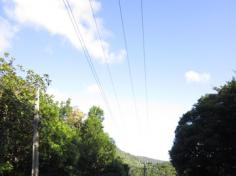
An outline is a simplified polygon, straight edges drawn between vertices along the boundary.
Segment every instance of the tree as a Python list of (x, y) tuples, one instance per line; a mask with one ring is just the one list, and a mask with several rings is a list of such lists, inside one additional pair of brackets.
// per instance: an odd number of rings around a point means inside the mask
[(84, 114), (79, 108), (73, 108), (72, 112), (71, 112), (70, 116), (67, 117), (66, 122), (70, 125), (75, 127), (79, 129), (81, 127), (82, 123), (82, 121), (85, 115)]
[(66, 102), (64, 102), (62, 101), (60, 105), (60, 111), (59, 115), (62, 119), (66, 119), (71, 116), (73, 109), (71, 106), (71, 100), (69, 99), (68, 98)]
[(236, 133), (236, 83), (235, 79), (233, 79), (225, 85), (219, 88), (216, 88), (217, 93), (207, 95), (199, 99), (198, 101), (190, 111), (183, 115), (179, 122), (175, 132), (175, 139), (174, 144), (170, 152), (171, 160), (179, 176), (197, 176), (201, 175), (228, 176), (236, 175)]
[(104, 113), (102, 109), (100, 107), (92, 106), (89, 111), (88, 116), (91, 117), (96, 117), (100, 119), (102, 122), (104, 119)]
[(79, 153), (79, 147), (80, 139), (79, 130), (73, 127), (72, 127), (59, 117), (61, 110), (57, 103), (54, 102), (51, 96), (45, 94), (40, 96), (40, 115), (41, 119), (40, 128), (40, 150), (39, 148), (40, 154), (40, 175), (47, 176), (51, 176), (62, 175), (66, 176), (73, 175), (79, 175), (76, 167), (80, 154)]
[[(24, 70), (22, 66), (14, 67), (13, 64), (14, 59), (10, 57), (6, 52), (4, 58), (0, 58), (0, 135), (0, 167), (0, 173), (10, 173), (16, 176), (16, 173), (23, 174), (30, 173), (31, 164), (31, 160), (32, 122), (34, 115), (34, 106), (36, 91), (35, 86), (41, 87), (41, 90), (44, 91), (46, 87), (48, 78), (46, 74), (45, 77), (41, 77), (33, 72), (32, 70)], [(21, 72), (24, 77), (18, 76), (17, 72)]]
[(39, 113), (40, 117), (39, 130), (39, 153), (40, 151), (39, 160), (40, 160), (39, 171), (40, 175), (45, 176), (54, 176), (58, 175), (69, 176), (81, 176), (105, 174), (109, 174), (123, 176), (126, 168), (115, 156), (115, 145), (112, 139), (104, 132), (102, 123), (103, 119), (103, 110), (98, 107), (92, 107), (88, 114), (90, 115), (85, 121), (81, 121), (84, 115), (79, 109), (73, 109), (69, 100), (60, 104), (54, 101), (52, 96), (47, 94), (46, 89), (50, 82), (48, 75), (41, 76), (35, 73), (31, 70), (26, 70), (21, 66), (14, 66), (13, 61), (7, 53), (4, 58), (0, 58), (0, 175), (11, 176), (19, 176), (30, 175), (32, 162), (32, 136), (33, 126), (32, 124), (35, 113), (34, 107), (36, 96), (36, 89), (40, 87), (40, 108)]
[(81, 142), (79, 150), (80, 152), (79, 168), (83, 175), (87, 176), (92, 175), (98, 175), (104, 172), (107, 166), (110, 165), (115, 158), (115, 145), (113, 141), (103, 130), (102, 120), (103, 118), (103, 112), (100, 108), (96, 107), (92, 107), (89, 112), (89, 116), (88, 117), (82, 125), (81, 128)]
[(128, 176), (129, 174), (129, 167), (126, 163), (125, 165), (122, 160), (120, 160), (122, 159), (118, 157), (114, 159), (106, 168), (103, 174), (101, 175), (108, 176)]
[(162, 162), (164, 163), (157, 163), (155, 166), (155, 167), (157, 171), (157, 175), (164, 176), (176, 176), (176, 172), (174, 168), (171, 164), (172, 163), (166, 162)]
[(34, 107), (36, 92), (36, 87), (40, 89), (40, 123), (39, 127), (40, 135), (39, 134), (40, 142), (40, 175), (73, 175), (78, 174), (76, 166), (79, 158), (79, 150), (78, 150), (80, 139), (79, 130), (70, 126), (59, 117), (60, 112), (63, 112), (60, 108), (46, 92), (46, 88), (50, 81), (49, 80), (47, 75), (42, 77), (30, 70), (26, 70), (21, 66), (18, 67), (13, 65), (13, 60), (7, 53), (4, 58), (0, 58), (0, 138), (0, 174), (11, 176), (15, 176), (30, 175), (31, 171), (32, 147), (32, 133), (33, 129), (32, 124), (35, 112)]

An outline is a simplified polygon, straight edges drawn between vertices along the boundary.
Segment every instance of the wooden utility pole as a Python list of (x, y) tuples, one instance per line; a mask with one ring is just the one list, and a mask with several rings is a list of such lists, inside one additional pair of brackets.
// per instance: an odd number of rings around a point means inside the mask
[(38, 130), (39, 116), (39, 88), (37, 88), (37, 92), (35, 106), (35, 114), (33, 124), (33, 139), (32, 156), (32, 171), (31, 176), (38, 176), (39, 174), (39, 150), (38, 152), (39, 144), (39, 134)]
[(143, 171), (144, 176), (147, 176), (147, 172), (146, 161), (144, 163), (144, 171), (143, 169), (144, 173)]

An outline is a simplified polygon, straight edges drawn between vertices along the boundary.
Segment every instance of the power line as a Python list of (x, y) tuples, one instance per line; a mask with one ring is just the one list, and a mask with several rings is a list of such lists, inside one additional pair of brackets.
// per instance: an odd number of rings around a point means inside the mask
[(63, 0), (63, 2), (66, 8), (70, 19), (74, 28), (77, 38), (78, 38), (81, 45), (84, 53), (85, 55), (86, 60), (89, 66), (93, 76), (99, 87), (100, 91), (100, 93), (107, 107), (110, 114), (111, 115), (112, 115), (109, 104), (107, 99), (102, 85), (95, 69), (94, 65), (93, 65), (91, 57), (86, 46), (81, 33), (79, 27), (77, 23), (77, 21), (73, 13), (72, 9), (68, 0)]
[(74, 29), (77, 37), (80, 43), (82, 48), (87, 62), (89, 66), (93, 76), (99, 87), (101, 96), (103, 99), (111, 116), (112, 116), (112, 113), (110, 108), (109, 103), (107, 99), (102, 85), (95, 69), (94, 65), (93, 65), (91, 57), (86, 46), (79, 28), (79, 26), (75, 17), (73, 13), (72, 9), (68, 0), (63, 0), (63, 2), (65, 6)]
[(129, 75), (131, 86), (132, 96), (133, 94), (134, 105), (136, 116), (137, 119), (138, 117), (137, 113), (137, 109), (136, 98), (134, 88), (133, 79), (131, 70), (131, 66), (129, 57), (128, 52), (128, 47), (126, 34), (125, 30), (123, 17), (121, 4), (120, 0), (119, 1), (118, 5), (119, 4), (120, 17), (122, 25), (122, 29), (124, 41), (125, 49), (126, 49), (127, 59), (128, 65)]
[[(95, 15), (94, 10), (92, 5), (91, 0), (89, 0), (89, 3), (92, 15), (95, 25), (97, 32), (97, 36), (99, 40), (100, 45), (102, 49), (104, 59), (108, 59), (105, 53), (105, 49), (102, 43), (102, 34), (98, 27), (97, 21)], [(116, 89), (112, 75), (111, 71), (110, 66), (108, 63), (108, 60), (105, 61), (105, 62), (108, 73), (112, 86), (112, 87), (114, 94), (115, 98), (118, 108), (120, 114), (121, 116), (121, 107), (119, 102), (117, 93)]]
[(146, 61), (146, 53), (145, 38), (144, 25), (143, 10), (143, 0), (141, 0), (141, 13), (142, 29), (142, 42), (143, 40), (142, 44), (143, 43), (142, 47), (143, 45), (143, 58), (144, 70), (145, 86), (145, 92), (146, 108), (146, 113), (147, 119), (149, 119), (149, 115), (148, 102), (148, 95), (147, 80), (147, 76)]

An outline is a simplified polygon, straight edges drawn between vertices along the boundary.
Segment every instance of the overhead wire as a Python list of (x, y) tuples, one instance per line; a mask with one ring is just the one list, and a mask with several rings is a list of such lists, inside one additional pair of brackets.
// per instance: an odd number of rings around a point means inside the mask
[(147, 78), (147, 73), (146, 58), (146, 53), (145, 38), (144, 23), (143, 7), (143, 0), (141, 0), (141, 18), (142, 34), (142, 42), (143, 58), (144, 71), (145, 91), (145, 97), (146, 111), (147, 121), (149, 118), (149, 111), (148, 104), (149, 106), (148, 101), (148, 93)]
[(120, 115), (121, 115), (121, 108), (118, 97), (115, 84), (114, 83), (113, 77), (111, 71), (110, 64), (109, 66), (108, 59), (110, 59), (106, 56), (105, 51), (104, 45), (102, 43), (102, 33), (99, 29), (95, 15), (93, 6), (91, 0), (88, 0), (89, 2), (90, 7), (92, 15), (95, 25), (97, 33), (97, 37), (99, 41), (99, 43), (101, 47), (103, 56), (105, 60), (106, 68), (107, 69), (110, 80), (112, 87), (114, 95), (116, 102)]
[(104, 102), (107, 107), (107, 111), (108, 110), (110, 115), (112, 116), (112, 112), (110, 108), (109, 103), (107, 99), (106, 95), (104, 91), (104, 89), (100, 80), (94, 66), (92, 62), (92, 59), (86, 46), (81, 33), (78, 23), (73, 13), (70, 3), (69, 4), (68, 0), (62, 0), (66, 9), (71, 22), (75, 31), (77, 37), (80, 43), (85, 56), (87, 62), (89, 66), (93, 76), (98, 86), (100, 91), (99, 91)]
[(137, 108), (136, 97), (134, 89), (133, 76), (132, 77), (131, 65), (129, 56), (128, 51), (128, 47), (126, 33), (124, 24), (123, 15), (121, 3), (121, 1), (119, 0), (118, 2), (119, 6), (120, 18), (121, 19), (122, 31), (124, 42), (127, 58), (128, 66), (129, 73), (129, 77), (131, 85), (131, 90), (133, 98), (134, 104), (134, 106), (136, 118), (138, 118)]

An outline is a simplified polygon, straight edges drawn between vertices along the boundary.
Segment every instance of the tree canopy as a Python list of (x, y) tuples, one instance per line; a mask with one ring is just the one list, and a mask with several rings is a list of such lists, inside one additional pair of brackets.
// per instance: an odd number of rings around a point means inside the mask
[(107, 166), (111, 164), (115, 157), (115, 145), (109, 136), (103, 130), (102, 120), (103, 115), (103, 111), (98, 107), (93, 106), (88, 113), (89, 115), (85, 122), (82, 124), (80, 132), (81, 132), (81, 138), (82, 140), (79, 149), (81, 155), (79, 164), (84, 175), (90, 175), (91, 173), (94, 175), (105, 172)]
[(228, 176), (236, 175), (236, 133), (236, 80), (233, 78), (230, 82), (219, 88), (214, 89), (218, 92), (214, 94), (209, 94), (199, 99), (192, 109), (183, 115), (179, 122), (175, 132), (175, 139), (174, 144), (170, 152), (171, 161), (176, 169), (179, 176), (197, 176), (201, 175)]
[(35, 73), (31, 70), (27, 70), (20, 66), (15, 66), (12, 58), (7, 54), (2, 58), (0, 58), (0, 150), (0, 175), (17, 176), (30, 175), (31, 171), (32, 149), (32, 134), (33, 128), (32, 124), (35, 113), (34, 107), (36, 95), (36, 89), (40, 88), (40, 109), (39, 113), (40, 117), (39, 132), (39, 161), (39, 173), (43, 176), (54, 176), (58, 175), (69, 176), (79, 176), (113, 174), (117, 174), (121, 176), (126, 175), (123, 163), (116, 158), (115, 153), (116, 146), (111, 138), (103, 130), (102, 122), (104, 118), (103, 110), (98, 107), (92, 107), (88, 114), (87, 120), (81, 120), (86, 116), (77, 108), (72, 108), (69, 98), (66, 102), (58, 102), (54, 101), (53, 97), (47, 94), (47, 87), (50, 82), (48, 75), (41, 76)]

